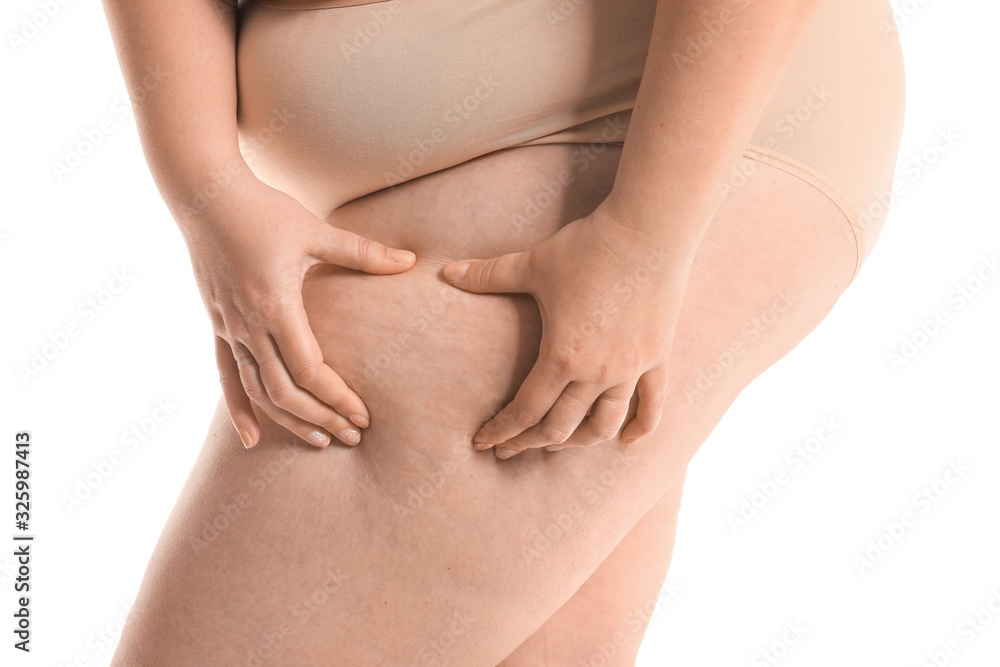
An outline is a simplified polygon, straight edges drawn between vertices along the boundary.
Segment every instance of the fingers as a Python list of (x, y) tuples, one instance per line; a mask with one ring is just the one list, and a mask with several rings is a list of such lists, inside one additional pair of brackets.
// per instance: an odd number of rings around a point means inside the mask
[(667, 369), (665, 365), (661, 365), (647, 372), (640, 377), (636, 387), (639, 400), (635, 417), (628, 423), (622, 433), (622, 440), (627, 445), (632, 444), (639, 439), (653, 432), (657, 427), (661, 418), (665, 398), (667, 383)]
[(295, 306), (284, 312), (272, 334), (280, 355), (294, 384), (361, 428), (366, 428), (370, 422), (370, 416), (361, 398), (325, 363), (320, 346), (313, 333), (303, 304), (300, 300)]
[(545, 447), (549, 452), (571, 447), (587, 447), (614, 439), (618, 434), (627, 416), (634, 387), (629, 384), (620, 384), (605, 391), (594, 398), (594, 393), (601, 391), (597, 385), (585, 385), (578, 383), (570, 383), (553, 408), (539, 424), (520, 435), (497, 446), (498, 458), (506, 459), (529, 448)]
[(479, 430), (472, 440), (478, 449), (486, 449), (496, 444), (504, 442), (540, 422), (561, 395), (567, 383), (546, 363), (540, 358), (535, 364), (518, 390), (513, 400)]
[(245, 448), (249, 449), (257, 443), (259, 436), (259, 426), (252, 408), (252, 404), (245, 391), (241, 380), (238, 366), (229, 343), (220, 337), (215, 337), (215, 344), (216, 359), (225, 402), (232, 421)]
[(348, 420), (295, 383), (287, 368), (275, 342), (270, 337), (265, 335), (255, 341), (256, 345), (252, 351), (257, 362), (260, 377), (268, 398), (275, 407), (293, 415), (308, 424), (322, 426), (345, 444), (356, 445), (360, 440), (360, 432)]
[(526, 293), (526, 278), (528, 253), (512, 253), (493, 258), (480, 260), (463, 260), (449, 263), (443, 269), (445, 278), (455, 286), (467, 291), (478, 293)]
[(252, 401), (261, 406), (270, 419), (290, 431), (298, 437), (318, 447), (327, 447), (331, 440), (328, 434), (292, 415), (277, 408), (266, 399), (266, 392), (263, 387), (257, 366), (249, 352), (246, 348), (241, 345), (242, 351), (236, 353), (240, 371), (240, 376), (248, 395)]
[(409, 251), (389, 247), (368, 238), (325, 224), (323, 230), (318, 236), (316, 246), (307, 250), (316, 259), (348, 268), (374, 274), (394, 274), (407, 270), (415, 265), (415, 254)]
[(569, 439), (562, 443), (564, 447), (572, 446), (583, 447), (590, 446), (611, 440), (617, 437), (627, 417), (631, 398), (636, 387), (628, 382), (611, 388), (600, 395), (594, 403), (590, 414)]
[(294, 384), (278, 354), (276, 344), (265, 334), (250, 342), (252, 349), (238, 342), (234, 350), (241, 379), (247, 396), (273, 420), (307, 442), (320, 447), (330, 445), (330, 433), (335, 434), (343, 443), (354, 446), (360, 442), (360, 432), (343, 417)]
[(596, 385), (579, 383), (570, 383), (565, 388), (553, 406), (539, 423), (507, 441), (498, 443), (498, 447), (508, 451), (519, 452), (529, 448), (535, 448), (562, 444), (570, 439), (587, 417), (587, 412), (594, 403), (595, 394), (601, 390)]

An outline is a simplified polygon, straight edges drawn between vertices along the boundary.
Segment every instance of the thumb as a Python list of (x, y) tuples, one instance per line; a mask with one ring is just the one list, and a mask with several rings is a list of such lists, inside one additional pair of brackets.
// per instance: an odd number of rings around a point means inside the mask
[(449, 263), (443, 269), (445, 278), (455, 286), (467, 291), (478, 293), (527, 293), (526, 285), (527, 271), (527, 252), (518, 252), (480, 260), (462, 260)]
[(318, 236), (317, 245), (310, 249), (309, 254), (320, 261), (338, 265), (347, 268), (374, 274), (389, 274), (403, 272), (415, 265), (415, 255), (411, 251), (392, 248), (371, 239), (328, 225), (323, 225), (324, 229)]

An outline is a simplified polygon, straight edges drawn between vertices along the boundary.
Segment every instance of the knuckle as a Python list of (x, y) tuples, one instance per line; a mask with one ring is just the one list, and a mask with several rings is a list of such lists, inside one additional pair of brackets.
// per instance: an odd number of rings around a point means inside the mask
[(269, 292), (263, 295), (256, 301), (255, 308), (246, 315), (246, 328), (251, 332), (257, 332), (270, 329), (276, 318), (276, 313), (280, 300), (280, 296), (274, 292)]
[(250, 400), (257, 404), (261, 404), (265, 402), (266, 395), (262, 390), (260, 386), (254, 383), (244, 383), (244, 390)]
[(276, 406), (283, 409), (287, 409), (289, 403), (292, 397), (292, 392), (290, 388), (283, 385), (268, 389), (267, 394), (271, 402)]
[(251, 355), (240, 349), (239, 348), (235, 355), (236, 364), (239, 371), (249, 370), (257, 366), (255, 358)]
[(552, 363), (557, 372), (564, 375), (570, 375), (576, 369), (576, 358), (575, 351), (570, 348), (562, 347), (554, 350), (551, 357)]
[(495, 257), (482, 262), (480, 266), (480, 281), (487, 285), (492, 283), (494, 274), (496, 270), (496, 262)]
[(543, 427), (542, 433), (543, 439), (548, 442), (558, 444), (565, 442), (571, 434), (561, 429), (552, 426)]
[(597, 370), (597, 381), (602, 383), (607, 381), (612, 377), (614, 370), (611, 364), (605, 361), (600, 363)]
[(314, 386), (318, 383), (320, 370), (319, 365), (314, 363), (307, 363), (293, 372), (293, 378), (297, 385), (305, 387), (310, 387)]
[(600, 427), (596, 429), (595, 433), (601, 442), (612, 440), (618, 435), (618, 429), (614, 427)]
[[(616, 413), (622, 413), (626, 411), (630, 399), (603, 394), (600, 399), (606, 406)], [(624, 414), (621, 414), (622, 418), (624, 418)]]
[(257, 322), (261, 317), (259, 313), (254, 312), (249, 315), (247, 319), (243, 319), (233, 322), (229, 325), (229, 343), (247, 341), (252, 335), (252, 331), (261, 328), (257, 326)]
[(523, 408), (516, 408), (511, 415), (514, 423), (519, 426), (525, 428), (533, 426), (539, 422), (539, 417), (532, 412)]
[(372, 240), (362, 236), (356, 236), (356, 253), (358, 258), (363, 262), (371, 261), (374, 257), (375, 253), (375, 244)]

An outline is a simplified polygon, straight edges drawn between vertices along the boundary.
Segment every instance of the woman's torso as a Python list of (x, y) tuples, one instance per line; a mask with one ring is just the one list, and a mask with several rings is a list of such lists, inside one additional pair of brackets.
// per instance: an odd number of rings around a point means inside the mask
[[(470, 0), (448, 3), (425, 0), (388, 0), (309, 11), (280, 10), (332, 4), (331, 0), (255, 0), (243, 8), (238, 45), (239, 119), (241, 146), (254, 172), (324, 217), (348, 201), (502, 148), (545, 143), (591, 143), (595, 153), (605, 144), (623, 142), (648, 49), (655, 0), (540, 2), (528, 0)], [(867, 256), (884, 216), (878, 204), (891, 186), (903, 115), (904, 86), (901, 54), (890, 5), (884, 0), (826, 0), (819, 8), (751, 138), (747, 156), (766, 161), (812, 182), (844, 210), (859, 237), (860, 252)], [(714, 41), (722, 23), (708, 24), (675, 59), (695, 58)], [(748, 5), (748, 0), (733, 0), (732, 15)], [(736, 173), (723, 187), (740, 184)], [(576, 168), (586, 169), (586, 152)]]

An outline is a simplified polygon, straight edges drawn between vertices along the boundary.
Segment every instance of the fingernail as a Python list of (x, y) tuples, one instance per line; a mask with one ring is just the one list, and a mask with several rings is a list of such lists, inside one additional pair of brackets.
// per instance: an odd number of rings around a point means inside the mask
[(353, 446), (359, 444), (362, 435), (357, 430), (351, 429), (345, 429), (337, 434), (338, 439), (349, 445)]
[(482, 442), (474, 443), (476, 449), (481, 451), (489, 449), (495, 446), (495, 444)]
[(565, 447), (556, 445), (550, 445), (545, 448), (547, 451), (554, 452), (562, 450)]
[(239, 429), (239, 435), (243, 445), (247, 449), (253, 448), (253, 442), (250, 436), (249, 432), (244, 429)]
[(360, 428), (367, 428), (370, 422), (364, 415), (358, 414), (352, 414), (349, 418), (350, 421)]
[(637, 439), (638, 438), (633, 437), (624, 441), (625, 446), (626, 445), (630, 445), (634, 443)]
[(321, 447), (327, 447), (330, 443), (331, 440), (329, 435), (325, 434), (317, 430), (311, 432), (306, 436), (306, 440), (312, 444)]
[(446, 279), (453, 283), (460, 281), (466, 273), (469, 267), (469, 262), (464, 262), (462, 263), (458, 263), (446, 265), (444, 269), (444, 274)]
[[(475, 435), (473, 439), (474, 444), (479, 445), (486, 443), (488, 437), (486, 434), (488, 424), (482, 427)], [(492, 444), (487, 446), (493, 446)]]
[(495, 450), (495, 454), (498, 459), (505, 460), (510, 458), (519, 453), (512, 450), (502, 448), (498, 448)]
[(413, 252), (409, 251), (392, 248), (390, 248), (386, 251), (389, 257), (394, 263), (403, 264), (410, 262), (415, 256)]

